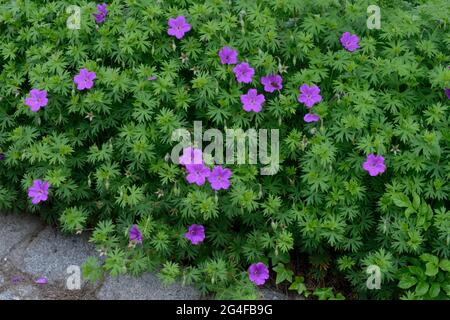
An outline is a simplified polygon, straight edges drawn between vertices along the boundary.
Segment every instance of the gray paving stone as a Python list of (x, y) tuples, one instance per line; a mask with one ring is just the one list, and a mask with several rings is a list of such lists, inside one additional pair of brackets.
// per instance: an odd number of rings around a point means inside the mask
[(290, 298), (285, 294), (284, 294), (281, 292), (266, 288), (263, 288), (259, 290), (260, 294), (260, 300), (287, 300)]
[(5, 291), (0, 293), (0, 300), (32, 300), (39, 299), (39, 294), (37, 289), (31, 285), (17, 285), (19, 286), (12, 287)]
[(37, 218), (29, 216), (7, 215), (0, 213), (0, 258), (2, 258), (17, 244), (24, 240), (28, 236), (43, 226)]
[[(5, 215), (0, 215), (0, 300), (53, 299), (86, 299), (119, 300), (197, 300), (201, 298), (199, 292), (192, 287), (176, 284), (166, 287), (154, 274), (149, 274), (136, 278), (130, 276), (112, 277), (107, 277), (104, 282), (89, 286), (84, 285), (82, 290), (69, 291), (64, 287), (68, 275), (65, 270), (71, 265), (80, 265), (89, 257), (97, 254), (94, 247), (88, 243), (89, 235), (64, 236), (54, 228), (44, 226), (37, 218), (29, 216)], [(261, 293), (261, 299), (268, 300), (293, 299), (280, 292), (269, 288), (262, 288)], [(48, 285), (39, 286), (35, 284), (35, 280), (40, 277), (47, 277), (49, 281)], [(19, 276), (23, 279), (16, 283), (11, 280), (15, 276)]]
[(65, 281), (69, 275), (67, 272), (67, 268), (72, 265), (81, 266), (90, 255), (95, 255), (94, 247), (88, 243), (88, 234), (72, 236), (64, 236), (52, 228), (48, 226), (29, 244), (22, 254), (21, 263), (15, 262), (17, 268), (36, 277), (47, 277), (50, 282), (59, 281)]
[(141, 277), (137, 278), (128, 276), (112, 277), (108, 277), (102, 287), (97, 293), (97, 298), (101, 300), (180, 300), (184, 299), (189, 300), (197, 300), (201, 298), (199, 292), (192, 287), (188, 286), (183, 287), (182, 285), (176, 284), (166, 287), (161, 282), (154, 274), (146, 274)]

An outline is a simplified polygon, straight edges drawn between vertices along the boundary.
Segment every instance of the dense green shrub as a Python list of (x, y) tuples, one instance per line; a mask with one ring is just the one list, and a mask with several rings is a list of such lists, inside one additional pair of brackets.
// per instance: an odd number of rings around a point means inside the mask
[[(450, 86), (449, 29), (450, 3), (446, 0), (389, 1), (287, 0), (129, 0), (108, 2), (104, 22), (95, 21), (96, 3), (84, 1), (62, 1), (0, 0), (0, 211), (27, 211), (40, 215), (50, 222), (58, 222), (65, 232), (81, 232), (95, 226), (91, 239), (103, 253), (103, 259), (90, 258), (84, 267), (84, 275), (97, 280), (104, 270), (116, 275), (128, 272), (134, 275), (156, 269), (167, 284), (177, 279), (198, 285), (203, 292), (216, 292), (218, 298), (254, 298), (256, 291), (246, 272), (250, 264), (262, 262), (269, 267), (273, 280), (301, 293), (312, 290), (309, 279), (321, 278), (340, 289), (337, 279), (345, 279), (352, 288), (354, 298), (450, 298), (450, 130), (449, 101), (444, 89)], [(224, 165), (232, 171), (230, 188), (216, 192), (208, 185), (187, 184), (184, 168), (167, 158), (176, 143), (169, 138), (176, 128), (192, 129), (195, 121), (202, 121), (203, 128), (280, 129), (280, 170), (274, 175), (260, 175), (260, 165)], [(247, 61), (255, 71), (252, 83), (237, 83), (231, 65), (222, 65), (217, 52), (226, 45), (238, 51), (238, 62)], [(322, 101), (312, 108), (322, 119), (308, 124), (302, 120), (308, 109), (297, 100), (300, 85), (319, 85)], [(244, 111), (239, 97), (253, 87), (266, 98), (260, 113)], [(27, 191), (36, 179), (50, 182), (48, 199), (33, 205)], [(192, 28), (181, 39), (168, 35), (168, 19), (183, 15)], [(386, 171), (373, 177), (361, 167), (370, 153), (384, 156)], [(48, 104), (33, 113), (25, 103), (32, 89), (47, 90)], [(275, 73), (283, 76), (283, 89), (272, 93), (264, 92), (260, 77)], [(207, 238), (194, 247), (184, 236), (190, 224), (204, 225)], [(368, 290), (366, 268), (372, 264), (381, 267), (381, 290)], [(92, 88), (79, 91), (73, 79), (84, 68), (96, 73)], [(381, 7), (381, 29), (368, 29), (366, 23), (370, 3)], [(360, 36), (359, 48), (352, 52), (345, 50), (339, 40), (345, 31)], [(65, 10), (74, 3), (81, 8), (81, 29), (68, 29), (67, 21), (75, 11)], [(142, 244), (129, 240), (129, 229), (135, 223), (142, 234)], [(331, 288), (315, 290), (318, 298), (334, 298)]]

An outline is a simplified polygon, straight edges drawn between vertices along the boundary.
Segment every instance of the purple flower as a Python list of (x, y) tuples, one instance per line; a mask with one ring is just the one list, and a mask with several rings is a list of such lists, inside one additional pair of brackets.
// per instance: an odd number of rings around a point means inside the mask
[(19, 283), (23, 281), (23, 278), (19, 275), (15, 275), (17, 276), (13, 276), (11, 280), (12, 283), (15, 284)]
[(157, 76), (153, 75), (149, 77), (148, 76), (147, 80), (152, 81), (156, 80), (157, 78)]
[(105, 3), (101, 4), (98, 4), (97, 7), (97, 14), (93, 14), (95, 18), (97, 24), (103, 23), (105, 19), (108, 11)]
[(42, 278), (38, 278), (35, 282), (37, 284), (42, 284), (40, 285), (46, 284), (48, 283), (48, 279), (45, 277), (40, 277)]
[(188, 174), (185, 179), (191, 184), (195, 183), (196, 184), (200, 186), (204, 184), (206, 180), (206, 179), (210, 174), (210, 169), (203, 164), (190, 164), (185, 166)]
[(267, 76), (261, 77), (261, 82), (264, 86), (264, 90), (271, 93), (277, 90), (281, 90), (283, 88), (282, 83), (283, 80), (281, 76), (279, 75), (269, 75)]
[(6, 157), (4, 153), (0, 153), (0, 161), (2, 161), (6, 159)]
[(192, 224), (189, 228), (188, 232), (185, 235), (186, 238), (190, 240), (193, 245), (196, 245), (204, 241), (205, 237), (205, 229), (202, 225)]
[(304, 116), (304, 121), (308, 123), (312, 122), (316, 122), (320, 120), (320, 116), (316, 114), (312, 113), (309, 113)]
[(262, 262), (258, 262), (258, 263), (250, 265), (249, 270), (248, 268), (249, 277), (250, 281), (254, 282), (257, 285), (263, 285), (269, 277), (269, 271), (267, 267)]
[(352, 52), (359, 48), (359, 37), (356, 35), (354, 35), (349, 32), (344, 32), (340, 39), (341, 44), (343, 45), (345, 49), (351, 52)]
[(142, 243), (142, 235), (137, 225), (132, 225), (129, 232), (129, 239), (131, 242)]
[(89, 70), (84, 68), (82, 69), (81, 69), (79, 74), (74, 77), (74, 81), (77, 85), (77, 89), (79, 90), (90, 89), (93, 87), (93, 81), (96, 77), (96, 73), (88, 71)]
[(315, 104), (321, 101), (323, 99), (320, 95), (320, 88), (316, 85), (311, 86), (311, 87), (306, 84), (304, 84), (298, 89), (300, 90), (300, 94), (298, 97), (298, 101), (303, 104), (307, 106), (306, 107), (310, 108)]
[(179, 159), (179, 164), (185, 165), (198, 164), (203, 164), (203, 155), (201, 150), (197, 148), (189, 147), (183, 149), (183, 154)]
[(176, 18), (169, 18), (168, 23), (169, 28), (167, 33), (171, 36), (175, 36), (178, 40), (179, 39), (183, 38), (185, 33), (191, 30), (191, 28), (190, 24), (186, 22), (186, 20), (184, 16), (179, 16)]
[(33, 204), (37, 204), (41, 202), (42, 201), (46, 201), (48, 198), (49, 182), (40, 180), (34, 180), (32, 185), (28, 190), (28, 196), (32, 198), (32, 202)]
[(264, 103), (265, 99), (264, 95), (262, 94), (258, 94), (256, 89), (249, 89), (247, 93), (240, 96), (241, 101), (243, 105), (243, 109), (247, 112), (253, 111), (256, 112), (260, 112), (262, 108), (262, 104)]
[(366, 160), (367, 161), (363, 163), (363, 169), (369, 172), (370, 176), (376, 176), (381, 173), (385, 172), (386, 168), (384, 161), (385, 160), (383, 156), (376, 156), (373, 154), (369, 154)]
[(212, 171), (208, 177), (208, 181), (209, 181), (213, 190), (228, 189), (230, 186), (230, 182), (229, 180), (232, 174), (231, 170), (226, 168), (224, 169), (220, 166), (215, 166)]
[(236, 80), (241, 83), (248, 83), (252, 82), (252, 78), (254, 74), (254, 69), (250, 67), (249, 63), (243, 62), (233, 67), (233, 71), (236, 77)]
[(238, 52), (227, 46), (225, 46), (218, 53), (222, 64), (236, 64), (237, 62), (237, 60)]
[(445, 88), (447, 89), (443, 89), (445, 90), (445, 94), (447, 95), (448, 99), (450, 99), (450, 88)]
[(47, 95), (47, 91), (45, 90), (32, 89), (29, 94), (29, 97), (25, 99), (25, 104), (31, 108), (29, 109), (33, 112), (37, 112), (42, 107), (46, 106), (48, 103)]

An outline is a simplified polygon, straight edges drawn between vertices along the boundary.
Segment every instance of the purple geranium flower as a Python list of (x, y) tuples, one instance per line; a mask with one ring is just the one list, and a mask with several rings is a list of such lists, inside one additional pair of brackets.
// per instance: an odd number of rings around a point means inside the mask
[(203, 164), (190, 164), (185, 166), (188, 174), (185, 179), (191, 184), (195, 183), (196, 184), (200, 186), (204, 184), (206, 180), (206, 179), (210, 174), (210, 169), (206, 166)]
[(203, 155), (201, 150), (197, 148), (192, 147), (188, 147), (183, 149), (183, 154), (179, 159), (179, 164), (185, 165), (198, 164), (203, 164)]
[(129, 232), (129, 240), (133, 242), (140, 243), (142, 243), (142, 234), (139, 229), (137, 225), (132, 225)]
[(229, 47), (225, 46), (218, 53), (222, 64), (236, 64), (237, 62), (237, 60), (238, 52)]
[(340, 39), (341, 44), (343, 45), (345, 49), (351, 52), (352, 52), (359, 48), (359, 37), (356, 35), (354, 35), (349, 32), (344, 32)]
[(32, 89), (29, 94), (29, 97), (25, 99), (25, 104), (31, 108), (29, 109), (33, 112), (37, 112), (42, 107), (46, 106), (48, 103), (47, 95), (47, 91), (45, 90)]
[(0, 161), (2, 161), (6, 159), (6, 157), (4, 153), (0, 153)]
[(37, 284), (42, 284), (40, 285), (46, 284), (48, 283), (48, 279), (45, 277), (40, 277), (42, 278), (38, 278), (35, 282)]
[(77, 89), (79, 90), (90, 89), (93, 87), (93, 81), (96, 77), (96, 73), (88, 71), (89, 70), (84, 68), (82, 69), (81, 69), (79, 74), (74, 77), (74, 81), (77, 85)]
[(363, 169), (369, 172), (370, 176), (376, 176), (381, 173), (385, 172), (386, 168), (384, 161), (385, 160), (383, 156), (376, 156), (373, 154), (369, 154), (366, 160), (367, 161), (363, 163)]
[(151, 77), (150, 75), (147, 79), (147, 80), (152, 81), (157, 80), (157, 76), (153, 75)]
[(308, 123), (312, 122), (316, 122), (320, 120), (320, 116), (316, 114), (312, 113), (309, 113), (304, 116), (304, 121)]
[(196, 245), (204, 241), (205, 237), (205, 229), (202, 225), (192, 224), (189, 228), (188, 232), (185, 235), (186, 238), (190, 240), (193, 245)]
[(443, 89), (445, 90), (445, 94), (447, 95), (448, 99), (450, 99), (450, 88), (445, 88), (447, 89)]
[(283, 78), (279, 75), (269, 75), (261, 78), (261, 82), (264, 86), (264, 90), (271, 93), (277, 90), (281, 90), (283, 86), (282, 85)]
[(299, 88), (300, 92), (300, 96), (299, 94), (298, 99), (299, 102), (304, 104), (306, 107), (310, 108), (315, 104), (321, 101), (322, 99), (321, 95), (320, 94), (320, 88), (316, 85), (311, 86), (311, 87), (306, 84), (304, 84)]
[(236, 77), (236, 80), (241, 83), (248, 83), (252, 82), (252, 78), (255, 72), (253, 68), (251, 68), (249, 64), (245, 62), (242, 62), (233, 68), (233, 71)]
[(12, 277), (11, 281), (14, 285), (15, 284), (22, 282), (24, 280), (23, 277), (20, 276), (20, 275), (16, 275)]
[(264, 263), (260, 262), (258, 262), (258, 263), (250, 265), (249, 269), (248, 270), (249, 275), (249, 279), (257, 285), (263, 285), (269, 277), (269, 270), (265, 265)]
[(209, 181), (213, 190), (228, 189), (230, 186), (230, 182), (229, 180), (232, 174), (231, 170), (226, 168), (225, 169), (220, 166), (215, 166), (212, 171), (208, 177), (208, 181)]
[(95, 18), (97, 24), (103, 23), (105, 19), (108, 11), (105, 3), (101, 4), (98, 4), (97, 7), (97, 13), (95, 14), (93, 14)]
[(183, 38), (185, 33), (191, 30), (191, 28), (190, 24), (186, 22), (186, 20), (184, 16), (179, 16), (176, 18), (169, 18), (168, 23), (169, 28), (167, 33), (171, 36), (175, 36), (178, 40), (179, 39)]
[(42, 201), (46, 201), (48, 198), (49, 182), (40, 180), (39, 179), (33, 181), (33, 185), (28, 189), (28, 196), (32, 198), (32, 202), (33, 204), (37, 204), (41, 202)]
[(256, 89), (249, 89), (247, 93), (240, 96), (241, 101), (243, 105), (243, 109), (247, 112), (253, 111), (256, 112), (260, 112), (262, 108), (262, 104), (264, 103), (265, 99), (264, 95), (262, 94), (258, 94)]

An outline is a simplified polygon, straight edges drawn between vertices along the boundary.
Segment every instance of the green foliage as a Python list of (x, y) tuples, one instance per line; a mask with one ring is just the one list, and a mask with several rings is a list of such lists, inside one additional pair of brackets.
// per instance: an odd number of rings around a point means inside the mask
[(399, 288), (407, 290), (402, 299), (433, 299), (448, 300), (450, 297), (450, 259), (442, 259), (430, 254), (422, 254), (419, 259), (414, 259), (412, 264), (405, 267), (400, 270), (399, 275), (400, 280), (398, 284)]
[[(0, 163), (0, 211), (28, 211), (60, 225), (63, 231), (77, 233), (93, 229), (91, 238), (102, 257), (89, 259), (82, 269), (85, 276), (95, 282), (106, 272), (116, 276), (127, 273), (137, 276), (145, 272), (159, 270), (160, 278), (167, 284), (177, 280), (196, 285), (205, 294), (215, 293), (218, 299), (256, 299), (258, 295), (246, 272), (250, 264), (262, 261), (271, 269), (271, 283), (290, 286), (291, 291), (307, 295), (304, 279), (344, 279), (356, 298), (446, 299), (449, 293), (450, 225), (450, 105), (443, 88), (450, 88), (450, 59), (449, 4), (448, 0), (378, 1), (381, 11), (381, 30), (366, 29), (367, 8), (371, 1), (221, 0), (110, 0), (106, 21), (98, 25), (94, 22), (95, 2), (77, 1), (81, 9), (81, 30), (68, 30), (66, 9), (72, 1), (0, 1), (0, 153), (6, 156)], [(202, 121), (203, 128), (280, 129), (280, 171), (272, 176), (259, 175), (259, 165), (226, 165), (233, 170), (230, 189), (218, 191), (186, 183), (184, 168), (166, 160), (175, 144), (170, 138), (175, 129), (184, 128), (192, 131), (194, 121)], [(283, 75), (283, 90), (268, 94), (261, 113), (244, 113), (239, 96), (252, 87), (263, 93), (260, 77), (273, 73)], [(238, 61), (247, 61), (256, 70), (252, 85), (237, 84), (231, 66), (219, 64), (218, 50), (227, 45), (239, 51)], [(320, 85), (322, 101), (313, 108), (322, 118), (317, 124), (302, 121), (307, 109), (297, 102), (298, 87), (304, 83)], [(33, 206), (26, 193), (35, 178), (50, 181), (49, 200)], [(181, 41), (167, 35), (167, 19), (183, 14), (192, 27)], [(23, 102), (33, 87), (48, 90), (49, 104), (34, 114)], [(387, 171), (376, 177), (369, 176), (361, 167), (368, 153), (384, 155)], [(78, 91), (72, 80), (82, 67), (97, 72), (93, 89)], [(205, 225), (206, 239), (201, 245), (192, 246), (183, 235), (192, 223)], [(359, 35), (361, 48), (354, 52), (345, 51), (338, 40), (346, 30)], [(382, 279), (381, 290), (368, 290), (366, 268), (372, 264), (380, 267)], [(344, 297), (329, 286), (311, 294), (320, 299), (340, 299)], [(143, 234), (143, 244), (129, 243), (128, 231), (136, 223)], [(298, 257), (307, 257), (309, 270), (297, 270)]]
[(292, 282), (292, 278), (294, 274), (292, 270), (287, 269), (283, 264), (279, 263), (273, 269), (276, 273), (276, 284), (279, 284), (283, 282), (284, 281)]
[(312, 294), (318, 298), (318, 300), (345, 300), (345, 297), (340, 293), (338, 293), (335, 295), (332, 288), (326, 287), (328, 288), (317, 288)]
[(302, 276), (296, 276), (295, 279), (295, 281), (290, 285), (289, 290), (293, 290), (296, 291), (297, 294), (307, 297), (311, 294), (310, 293), (304, 282), (304, 277)]

